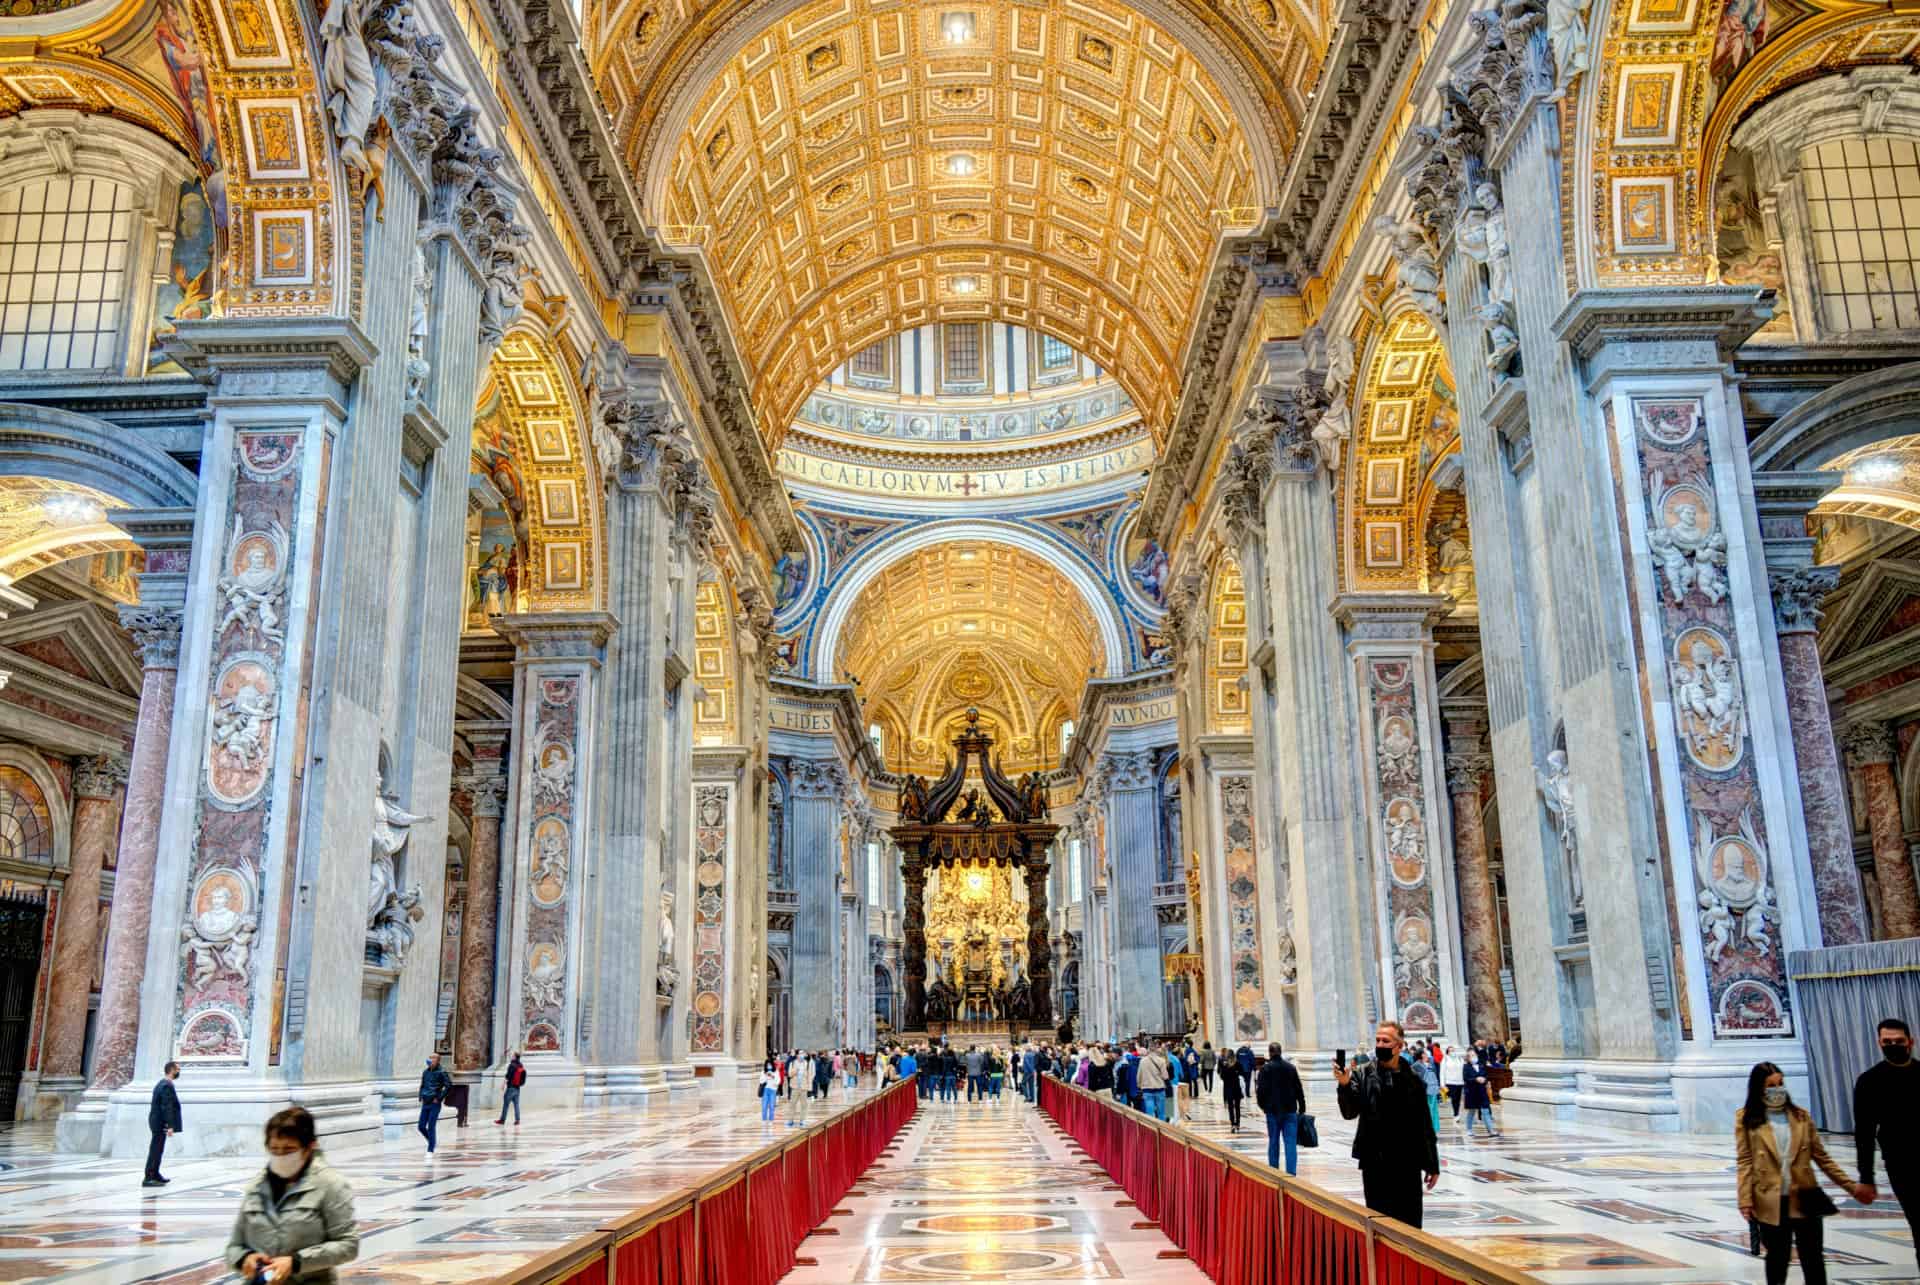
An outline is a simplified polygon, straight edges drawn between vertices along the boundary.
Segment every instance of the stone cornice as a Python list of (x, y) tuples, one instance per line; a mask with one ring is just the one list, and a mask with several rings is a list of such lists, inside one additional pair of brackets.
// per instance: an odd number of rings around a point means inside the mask
[(1194, 473), (1209, 459), (1232, 388), (1231, 375), (1264, 286), (1279, 283), (1262, 281), (1238, 255), (1222, 262), (1209, 280), (1189, 339), (1181, 379), (1181, 393), (1161, 447), (1161, 458), (1153, 470), (1142, 505), (1140, 530), (1155, 534), (1165, 546), (1172, 543), (1171, 521), (1183, 505), (1176, 501), (1195, 485)]
[(1008, 468), (1041, 465), (1098, 453), (1147, 438), (1143, 423), (1136, 417), (1127, 423), (1070, 439), (1025, 447), (1011, 441), (999, 449), (982, 449), (980, 444), (950, 443), (919, 450), (902, 446), (867, 445), (836, 437), (818, 436), (797, 425), (789, 433), (785, 444), (820, 458), (927, 470)]
[[(1119, 677), (1089, 679), (1075, 717), (1076, 732), (1071, 741), (1065, 767), (1070, 774), (1085, 776), (1094, 758), (1107, 752), (1109, 711), (1114, 705), (1156, 695), (1171, 694), (1173, 689), (1173, 669), (1168, 665)], [(1175, 721), (1170, 718), (1164, 721), (1170, 729)]]
[(603, 657), (605, 646), (619, 625), (612, 615), (601, 611), (498, 615), (490, 618), (493, 630), (516, 647), (515, 665), (550, 660), (584, 660), (597, 665)]
[(248, 317), (180, 322), (166, 344), (168, 354), (193, 376), (205, 382), (232, 371), (261, 370), (278, 373), (294, 368), (322, 372), (344, 392), (362, 368), (370, 364), (377, 354), (373, 345), (353, 320), (333, 317)]
[[(1700, 369), (1725, 364), (1735, 350), (1774, 313), (1774, 292), (1752, 287), (1690, 286), (1615, 290), (1583, 290), (1572, 297), (1553, 324), (1553, 332), (1585, 367), (1592, 383), (1617, 369), (1649, 370)], [(1603, 356), (1609, 348), (1621, 353), (1616, 359)]]

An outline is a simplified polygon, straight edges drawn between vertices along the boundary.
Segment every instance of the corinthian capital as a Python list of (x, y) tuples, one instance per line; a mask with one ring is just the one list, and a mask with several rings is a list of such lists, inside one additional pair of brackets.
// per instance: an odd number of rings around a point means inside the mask
[(1445, 768), (1449, 793), (1456, 795), (1468, 795), (1479, 796), (1492, 769), (1491, 757), (1483, 752), (1448, 752), (1445, 757)]
[(75, 765), (73, 783), (76, 797), (86, 799), (104, 800), (111, 798), (116, 789), (125, 784), (128, 777), (128, 762), (123, 756), (107, 754), (81, 761)]
[(453, 781), (454, 788), (467, 793), (471, 802), (473, 817), (497, 819), (503, 815), (506, 783), (504, 776), (496, 774), (464, 774)]
[(118, 609), (122, 627), (130, 633), (141, 650), (144, 667), (150, 669), (178, 669), (183, 616), (181, 609), (122, 605)]
[(689, 467), (698, 468), (695, 445), (665, 400), (646, 398), (621, 384), (601, 391), (598, 414), (593, 425), (594, 447), (604, 482), (627, 489), (659, 488), (670, 501), (698, 484), (700, 474), (689, 472)]
[(1153, 755), (1149, 752), (1111, 753), (1102, 758), (1099, 769), (1106, 789), (1110, 791), (1144, 789), (1152, 788), (1153, 782)]
[(848, 778), (842, 765), (836, 760), (795, 759), (790, 761), (788, 777), (791, 791), (795, 798), (817, 798), (838, 799), (848, 787)]
[(1895, 756), (1895, 746), (1892, 728), (1886, 723), (1876, 720), (1868, 720), (1847, 725), (1843, 737), (1846, 753), (1857, 767), (1881, 764), (1892, 764)]
[(1824, 600), (1836, 589), (1839, 579), (1839, 568), (1814, 566), (1790, 570), (1769, 572), (1769, 582), (1775, 609), (1778, 633), (1814, 633), (1823, 615)]

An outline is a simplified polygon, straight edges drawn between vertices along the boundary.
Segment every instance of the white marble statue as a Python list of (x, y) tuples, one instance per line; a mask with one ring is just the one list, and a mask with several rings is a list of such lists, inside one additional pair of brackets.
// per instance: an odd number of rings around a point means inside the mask
[(536, 734), (535, 761), (533, 783), (536, 803), (551, 805), (563, 805), (571, 796), (574, 768), (572, 748), (552, 723), (542, 723)]
[(659, 955), (664, 961), (673, 958), (674, 953), (675, 931), (673, 916), (675, 897), (671, 891), (663, 890), (660, 895), (660, 934)]
[(1577, 909), (1584, 905), (1584, 892), (1579, 860), (1578, 837), (1568, 756), (1565, 750), (1556, 749), (1549, 753), (1544, 768), (1536, 768), (1537, 787), (1555, 824), (1560, 844), (1568, 862), (1573, 907)]
[[(1724, 570), (1727, 560), (1725, 535), (1714, 528), (1710, 515), (1702, 515), (1699, 505), (1689, 500), (1681, 500), (1673, 505), (1663, 524), (1649, 526), (1648, 546), (1664, 577), (1672, 601), (1680, 603), (1695, 586), (1710, 603), (1722, 602), (1727, 592)], [(1653, 480), (1656, 492), (1661, 480), (1657, 473)]]
[(1469, 547), (1461, 537), (1465, 519), (1456, 518), (1439, 528), (1436, 555), (1438, 575), (1437, 591), (1448, 596), (1457, 602), (1470, 598), (1474, 591), (1474, 574)]
[(1390, 241), (1400, 283), (1408, 292), (1417, 307), (1435, 327), (1444, 330), (1446, 325), (1446, 309), (1440, 298), (1442, 280), (1437, 257), (1424, 230), (1412, 218), (1401, 224), (1382, 214), (1374, 221), (1373, 230)]
[(428, 817), (408, 813), (383, 794), (376, 783), (371, 841), (367, 926), (371, 930), (382, 911), (401, 895), (398, 880), (396, 856), (406, 846), (410, 826)]
[(433, 276), (425, 243), (415, 243), (406, 370), (406, 394), (409, 399), (420, 398), (431, 368), (426, 356), (429, 337), (429, 309), (433, 286)]
[(1547, 0), (1547, 36), (1554, 63), (1555, 89), (1548, 101), (1560, 101), (1576, 79), (1590, 67), (1590, 38), (1586, 17), (1592, 0)]
[(549, 950), (538, 957), (526, 975), (524, 987), (528, 999), (535, 1008), (558, 1008), (564, 1003), (564, 966), (556, 952)]
[(1519, 338), (1513, 325), (1510, 304), (1490, 298), (1475, 309), (1476, 314), (1486, 327), (1487, 354), (1485, 364), (1497, 384), (1503, 382), (1519, 349)]
[(1312, 437), (1324, 465), (1332, 473), (1339, 469), (1344, 445), (1352, 434), (1352, 414), (1349, 402), (1355, 374), (1355, 343), (1349, 336), (1338, 336), (1327, 341), (1324, 389), (1330, 402), (1312, 431)]
[(212, 721), (211, 734), (215, 745), (245, 769), (258, 767), (265, 753), (265, 725), (277, 715), (277, 701), (254, 683), (244, 683), (237, 688), (232, 696), (219, 698)]
[(1726, 766), (1737, 760), (1745, 730), (1743, 689), (1736, 662), (1704, 639), (1695, 638), (1685, 660), (1675, 662), (1674, 699), (1679, 715), (1678, 720), (1694, 758), (1714, 766)]
[(1482, 182), (1475, 187), (1472, 201), (1456, 220), (1455, 238), (1459, 249), (1487, 269), (1489, 298), (1509, 306), (1515, 300), (1504, 208), (1492, 183)]
[(415, 936), (412, 924), (424, 918), (423, 889), (417, 884), (410, 889), (390, 897), (376, 915), (368, 937), (378, 945), (382, 966), (397, 969), (404, 967)]
[(365, 151), (375, 112), (376, 84), (373, 61), (363, 30), (372, 0), (331, 0), (321, 17), (318, 33), (322, 49), (321, 83), (328, 115), (342, 160), (350, 174), (356, 193), (363, 195), (371, 174), (371, 163)]
[(1705, 944), (1705, 955), (1710, 963), (1717, 963), (1730, 945), (1734, 927), (1733, 918), (1726, 905), (1711, 890), (1702, 890), (1697, 898), (1700, 906), (1699, 925)]

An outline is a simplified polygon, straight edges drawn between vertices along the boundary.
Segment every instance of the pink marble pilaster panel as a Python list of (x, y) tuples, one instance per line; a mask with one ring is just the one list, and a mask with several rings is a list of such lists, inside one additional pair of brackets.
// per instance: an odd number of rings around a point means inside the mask
[(1862, 777), (1871, 834), (1876, 878), (1879, 885), (1883, 936), (1890, 939), (1920, 936), (1920, 898), (1904, 840), (1898, 789), (1892, 769), (1892, 736), (1884, 724), (1872, 723), (1853, 726), (1848, 735), (1848, 748)]
[(1496, 905), (1486, 836), (1481, 809), (1483, 784), (1492, 764), (1486, 754), (1454, 753), (1447, 755), (1446, 766), (1452, 805), (1455, 855), (1463, 960), (1467, 993), (1469, 1037), (1505, 1040), (1509, 1033), (1509, 1016), (1501, 984)]

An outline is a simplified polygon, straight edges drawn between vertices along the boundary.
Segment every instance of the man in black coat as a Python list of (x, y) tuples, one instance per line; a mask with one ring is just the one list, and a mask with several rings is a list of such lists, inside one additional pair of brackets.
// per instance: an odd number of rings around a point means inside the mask
[(1423, 1186), (1430, 1191), (1437, 1183), (1440, 1172), (1435, 1134), (1423, 1080), (1412, 1064), (1401, 1056), (1405, 1035), (1399, 1022), (1387, 1019), (1376, 1026), (1375, 1060), (1369, 1065), (1333, 1068), (1342, 1118), (1360, 1120), (1351, 1153), (1362, 1169), (1365, 1203), (1370, 1209), (1418, 1228), (1422, 1225)]
[(182, 1129), (181, 1107), (174, 1084), (181, 1070), (176, 1062), (165, 1063), (163, 1077), (155, 1084), (152, 1094), (149, 1113), (150, 1143), (143, 1176), (142, 1188), (158, 1188), (171, 1181), (160, 1174), (160, 1167), (167, 1138)]
[(437, 1142), (437, 1122), (443, 1102), (453, 1086), (452, 1078), (440, 1065), (439, 1053), (430, 1053), (427, 1058), (420, 1085), (419, 1098), (421, 1109), (417, 1130), (426, 1139), (429, 1155), (435, 1154)]
[(1255, 1082), (1256, 1103), (1266, 1117), (1269, 1167), (1279, 1167), (1281, 1145), (1284, 1141), (1286, 1172), (1290, 1175), (1297, 1173), (1297, 1131), (1299, 1118), (1306, 1110), (1303, 1085), (1296, 1067), (1282, 1056), (1281, 1044), (1275, 1043), (1269, 1045), (1267, 1061), (1259, 1068)]

